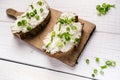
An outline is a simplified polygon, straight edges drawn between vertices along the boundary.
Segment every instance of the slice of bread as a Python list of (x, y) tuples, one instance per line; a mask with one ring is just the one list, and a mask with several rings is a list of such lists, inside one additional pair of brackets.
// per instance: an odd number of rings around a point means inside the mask
[(51, 17), (51, 14), (50, 9), (47, 3), (43, 0), (37, 0), (35, 1), (30, 5), (29, 6), (25, 13), (24, 13), (20, 16), (18, 16), (16, 21), (15, 22), (12, 26), (11, 29), (13, 34), (17, 36), (22, 39), (26, 39), (31, 38), (35, 36), (41, 31), (44, 29), (42, 28), (45, 28), (49, 21)]
[(60, 17), (59, 17), (55, 26), (54, 27), (52, 32), (48, 33), (48, 34), (43, 41), (43, 45), (44, 44), (42, 48), (43, 48), (46, 53), (50, 56), (57, 58), (64, 57), (62, 56), (67, 56), (73, 53), (75, 49), (78, 45), (80, 41), (80, 38), (82, 34), (82, 27), (83, 25), (79, 22), (78, 21), (78, 16), (76, 14), (67, 12), (66, 13), (62, 13)]

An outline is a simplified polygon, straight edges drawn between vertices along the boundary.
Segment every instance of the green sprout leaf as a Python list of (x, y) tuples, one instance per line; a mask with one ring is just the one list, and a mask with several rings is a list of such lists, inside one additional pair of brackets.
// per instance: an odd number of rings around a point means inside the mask
[(104, 3), (101, 5), (96, 5), (96, 10), (98, 11), (98, 15), (102, 15), (100, 14), (104, 15), (109, 11), (111, 7), (115, 8), (115, 5), (113, 5)]
[(43, 4), (41, 3), (43, 2), (39, 1), (36, 3), (41, 6)]
[(86, 59), (86, 64), (89, 64), (90, 63), (89, 59)]
[(95, 60), (97, 63), (101, 60), (97, 57), (96, 56)]

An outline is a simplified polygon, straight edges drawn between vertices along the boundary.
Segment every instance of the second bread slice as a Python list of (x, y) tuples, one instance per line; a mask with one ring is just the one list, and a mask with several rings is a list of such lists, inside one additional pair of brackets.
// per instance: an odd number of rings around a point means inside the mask
[(48, 23), (50, 19), (51, 15), (50, 9), (47, 3), (43, 0), (39, 0), (35, 1), (31, 4), (29, 6), (25, 13), (20, 16), (18, 16), (16, 21), (15, 22), (12, 26), (11, 29), (12, 29), (12, 33), (22, 39), (31, 38), (35, 36), (44, 28), (45, 28)]
[(48, 34), (43, 41), (43, 47), (42, 47), (47, 54), (53, 57), (58, 58), (72, 54), (75, 49), (78, 45), (79, 44), (82, 33), (82, 25), (79, 21), (78, 23), (78, 16), (76, 14), (69, 12), (65, 12), (67, 13), (62, 13), (58, 19), (56, 24), (55, 25), (52, 32), (48, 33)]

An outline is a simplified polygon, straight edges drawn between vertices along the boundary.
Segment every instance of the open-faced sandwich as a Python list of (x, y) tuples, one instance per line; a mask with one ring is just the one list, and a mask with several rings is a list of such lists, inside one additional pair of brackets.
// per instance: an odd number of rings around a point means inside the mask
[(56, 58), (61, 58), (59, 57), (66, 56), (72, 54), (75, 50), (76, 46), (78, 46), (78, 44), (79, 44), (82, 32), (82, 25), (78, 20), (78, 16), (76, 14), (69, 12), (65, 12), (64, 14), (63, 12), (57, 20), (57, 22), (53, 28), (53, 31), (47, 34), (48, 35), (44, 38), (43, 43), (44, 45), (42, 47), (45, 52), (49, 55)]
[(22, 39), (31, 38), (37, 35), (48, 23), (50, 19), (51, 13), (50, 15), (50, 10), (48, 4), (43, 0), (37, 0), (35, 1), (31, 4), (29, 6), (25, 13), (21, 14), (23, 15), (17, 17), (17, 19), (13, 25), (12, 24), (11, 30), (12, 28), (12, 33)]

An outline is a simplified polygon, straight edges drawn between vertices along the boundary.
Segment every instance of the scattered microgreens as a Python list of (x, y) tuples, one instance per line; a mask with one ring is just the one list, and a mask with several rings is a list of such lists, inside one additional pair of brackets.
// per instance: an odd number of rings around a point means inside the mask
[(89, 59), (86, 59), (86, 64), (89, 64), (90, 63)]
[(98, 70), (96, 68), (93, 70), (94, 74), (97, 74), (98, 72)]
[(95, 74), (90, 75), (93, 77), (95, 77)]
[(102, 70), (103, 69), (106, 69), (107, 67), (107, 65), (102, 65), (104, 66), (100, 66)]
[(109, 11), (111, 7), (115, 8), (115, 5), (114, 5), (103, 3), (102, 5), (98, 5), (97, 4), (96, 9), (98, 12), (99, 17), (101, 15), (105, 15), (108, 11), (108, 9)]
[(108, 66), (111, 66), (113, 67), (117, 64), (115, 63), (117, 62), (108, 60), (104, 63)]
[(97, 56), (95, 60), (97, 62), (99, 62), (100, 60)]
[[(109, 67), (115, 67), (116, 66), (116, 62), (111, 60), (107, 60), (103, 63), (105, 64), (99, 67), (100, 68), (100, 72), (99, 69), (94, 68), (93, 70), (93, 74), (92, 72), (91, 77), (93, 77), (94, 78), (98, 73), (99, 70), (99, 74), (104, 75), (104, 71), (103, 70), (107, 69)], [(100, 62), (100, 58), (96, 57), (95, 59), (96, 63)], [(90, 60), (88, 59), (86, 59), (86, 64), (89, 64)]]
[(101, 75), (104, 75), (104, 73), (102, 69), (100, 72)]

